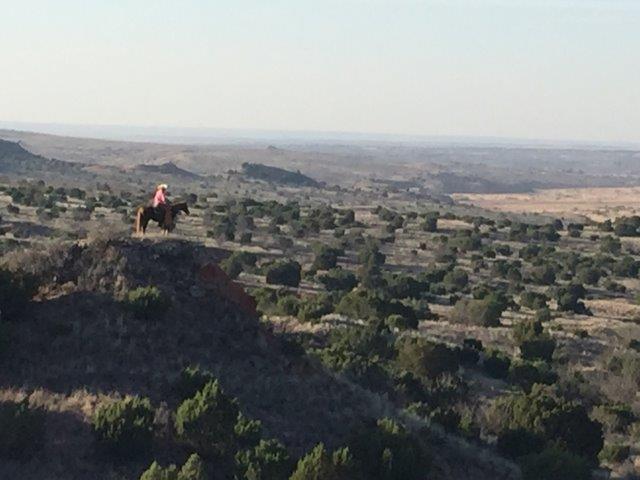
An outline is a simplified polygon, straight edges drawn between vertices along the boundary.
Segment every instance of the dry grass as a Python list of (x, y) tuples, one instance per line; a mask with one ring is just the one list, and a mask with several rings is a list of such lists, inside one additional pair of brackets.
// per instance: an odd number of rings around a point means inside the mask
[(627, 188), (592, 188), (558, 189), (540, 190), (532, 193), (522, 194), (453, 194), (454, 198), (464, 204), (473, 205), (499, 212), (507, 212), (531, 214), (536, 213), (569, 217), (584, 216), (596, 221), (628, 215), (636, 215), (639, 210), (635, 207), (640, 204), (640, 187), (629, 187)]

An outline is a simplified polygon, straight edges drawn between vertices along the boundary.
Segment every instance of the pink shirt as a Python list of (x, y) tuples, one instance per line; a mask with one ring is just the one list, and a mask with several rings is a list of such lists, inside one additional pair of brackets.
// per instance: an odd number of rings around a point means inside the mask
[(161, 204), (165, 204), (166, 202), (165, 196), (163, 191), (161, 190), (163, 189), (158, 189), (155, 194), (153, 200), (153, 204), (152, 204), (154, 208)]

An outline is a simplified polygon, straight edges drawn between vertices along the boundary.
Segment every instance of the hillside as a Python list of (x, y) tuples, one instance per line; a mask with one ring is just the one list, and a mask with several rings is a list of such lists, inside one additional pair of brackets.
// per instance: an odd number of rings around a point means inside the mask
[(79, 174), (82, 169), (81, 165), (54, 159), (49, 159), (32, 153), (27, 150), (18, 142), (13, 142), (0, 139), (0, 173), (7, 174), (22, 174), (26, 175), (30, 174), (46, 172), (52, 173)]
[[(320, 440), (329, 446), (338, 446), (358, 423), (381, 415), (385, 407), (358, 388), (334, 377), (308, 358), (292, 351), (285, 338), (275, 335), (259, 323), (250, 299), (213, 265), (228, 253), (177, 241), (160, 242), (100, 241), (85, 245), (58, 246), (42, 254), (16, 255), (6, 260), (11, 267), (22, 267), (41, 280), (40, 290), (23, 321), (12, 325), (11, 345), (0, 367), (0, 400), (16, 400), (28, 395), (33, 405), (41, 405), (48, 411), (45, 453), (28, 464), (6, 462), (0, 465), (0, 477), (65, 479), (104, 478), (136, 478), (150, 460), (122, 465), (95, 463), (89, 421), (101, 402), (127, 394), (147, 397), (166, 414), (179, 403), (171, 387), (184, 367), (196, 365), (215, 373), (228, 393), (237, 396), (245, 414), (261, 420), (267, 433), (281, 440), (293, 453), (302, 454)], [(165, 315), (144, 322), (134, 318), (123, 308), (121, 301), (132, 288), (154, 284), (171, 298), (171, 306)], [(439, 457), (441, 471), (462, 479), (460, 468), (445, 459), (454, 452), (445, 451)], [(180, 451), (173, 451), (163, 439), (153, 449), (165, 459), (180, 457)], [(468, 459), (464, 471), (482, 472), (484, 460)]]
[(269, 182), (300, 187), (318, 187), (319, 183), (315, 180), (299, 172), (293, 172), (281, 168), (254, 163), (243, 163), (242, 168), (243, 173), (247, 178)]
[(149, 164), (141, 164), (136, 166), (135, 170), (149, 174), (168, 176), (180, 180), (197, 180), (202, 178), (201, 176), (179, 167), (174, 162), (167, 162), (159, 165)]

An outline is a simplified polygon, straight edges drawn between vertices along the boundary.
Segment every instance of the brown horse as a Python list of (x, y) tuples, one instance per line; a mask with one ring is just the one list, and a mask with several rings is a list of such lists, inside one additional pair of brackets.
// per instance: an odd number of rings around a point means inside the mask
[(149, 222), (153, 220), (157, 222), (159, 226), (163, 231), (165, 235), (172, 231), (175, 227), (176, 222), (175, 221), (180, 212), (182, 212), (189, 216), (190, 212), (186, 202), (169, 205), (171, 211), (170, 214), (171, 221), (166, 224), (164, 212), (160, 209), (149, 206), (145, 207), (139, 207), (136, 213), (135, 230), (136, 234), (140, 234), (144, 235)]

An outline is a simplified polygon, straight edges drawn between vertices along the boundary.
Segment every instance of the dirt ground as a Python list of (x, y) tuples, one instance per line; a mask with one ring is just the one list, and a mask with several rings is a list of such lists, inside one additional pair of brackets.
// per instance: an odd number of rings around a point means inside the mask
[(539, 190), (532, 193), (518, 194), (453, 194), (454, 199), (468, 205), (473, 205), (495, 211), (502, 212), (551, 214), (569, 217), (578, 216), (584, 216), (596, 221), (602, 221), (608, 218), (637, 214), (640, 210), (640, 187), (629, 187), (627, 188), (588, 188)]

